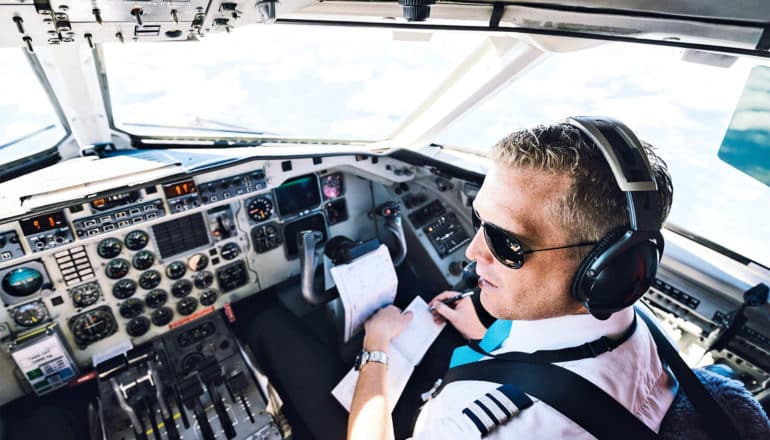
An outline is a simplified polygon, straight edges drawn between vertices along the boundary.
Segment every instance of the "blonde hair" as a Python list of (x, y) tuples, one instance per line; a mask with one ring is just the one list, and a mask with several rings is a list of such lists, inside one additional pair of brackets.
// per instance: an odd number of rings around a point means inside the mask
[[(490, 156), (493, 161), (513, 167), (540, 171), (551, 174), (567, 175), (571, 180), (570, 188), (550, 205), (551, 211), (558, 223), (563, 226), (571, 242), (588, 241), (597, 241), (613, 230), (630, 223), (625, 194), (618, 186), (609, 166), (598, 147), (577, 128), (565, 123), (548, 126), (542, 126), (514, 132), (502, 139), (491, 149)], [(666, 219), (670, 210), (673, 192), (671, 179), (664, 161), (656, 155), (652, 145), (642, 142), (656, 178), (661, 209), (660, 227)], [(581, 259), (591, 248), (574, 248), (575, 255)]]

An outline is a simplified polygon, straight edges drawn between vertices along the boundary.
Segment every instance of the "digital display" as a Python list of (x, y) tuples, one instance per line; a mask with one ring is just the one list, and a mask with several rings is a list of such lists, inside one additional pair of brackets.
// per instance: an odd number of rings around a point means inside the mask
[(138, 191), (131, 191), (129, 192), (121, 193), (98, 199), (93, 200), (90, 203), (93, 208), (98, 211), (102, 211), (125, 205), (137, 201), (140, 195)]
[(62, 211), (59, 211), (22, 220), (20, 222), (22, 230), (25, 235), (31, 235), (59, 228), (66, 225), (64, 215)]
[(322, 239), (318, 244), (325, 243), (328, 237), (327, 230), (327, 225), (324, 216), (318, 213), (295, 221), (284, 225), (283, 231), (287, 254), (288, 258), (293, 258), (297, 256), (299, 251), (297, 240), (297, 234), (302, 231), (309, 230), (314, 230), (322, 233)]
[(167, 199), (171, 199), (191, 194), (197, 193), (195, 183), (192, 179), (184, 181), (166, 185), (162, 185)]
[(321, 201), (318, 179), (316, 175), (312, 174), (291, 179), (275, 189), (275, 197), (280, 215), (283, 217), (288, 217), (307, 210), (318, 207)]

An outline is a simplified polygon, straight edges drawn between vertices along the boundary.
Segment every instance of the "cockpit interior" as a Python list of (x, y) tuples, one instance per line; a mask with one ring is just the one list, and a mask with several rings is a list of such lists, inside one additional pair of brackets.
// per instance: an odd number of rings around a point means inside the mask
[[(770, 104), (770, 88), (743, 86), (770, 65), (769, 6), (764, 1), (731, 2), (553, 1), (518, 2), (446, 1), (116, 1), (0, 0), (0, 225), (0, 438), (27, 438), (40, 423), (82, 439), (290, 439), (293, 426), (280, 412), (281, 398), (255, 362), (243, 334), (260, 309), (280, 303), (346, 360), (355, 355), (342, 341), (341, 304), (329, 270), (386, 244), (397, 271), (399, 301), (418, 294), (426, 300), (465, 281), (470, 263), (465, 252), (474, 235), (471, 206), (490, 165), (483, 149), (515, 128), (582, 113), (619, 111), (644, 139), (650, 133), (665, 159), (668, 140), (676, 144), (670, 166), (674, 179), (674, 215), (662, 231), (667, 245), (654, 283), (643, 297), (691, 367), (717, 363), (729, 368), (767, 412), (770, 407), (770, 257), (768, 144), (732, 161), (719, 148), (749, 88)], [(716, 72), (708, 89), (689, 97), (677, 87), (649, 91), (646, 100), (623, 102), (615, 96), (647, 82), (592, 82), (593, 68), (632, 78), (607, 54), (591, 54), (619, 44), (618, 51), (657, 61), (657, 50), (673, 52), (683, 83), (700, 77), (695, 68)], [(764, 112), (757, 122), (759, 137), (770, 134), (770, 120)], [(361, 65), (338, 54), (364, 47)], [(712, 159), (728, 170), (716, 177), (697, 170), (711, 168)], [(686, 109), (658, 105), (655, 97), (692, 105)], [(241, 112), (258, 121), (259, 130), (233, 115)], [(295, 50), (294, 37), (308, 48), (308, 59)], [(358, 86), (358, 75), (371, 83), (352, 93), (344, 89)], [(686, 122), (700, 119), (712, 132)]]

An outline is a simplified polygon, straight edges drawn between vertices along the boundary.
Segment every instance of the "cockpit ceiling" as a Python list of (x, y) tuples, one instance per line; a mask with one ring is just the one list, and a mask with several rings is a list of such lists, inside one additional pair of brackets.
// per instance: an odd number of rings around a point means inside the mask
[(698, 45), (703, 49), (734, 51), (764, 56), (769, 47), (765, 23), (758, 18), (770, 16), (770, 3), (762, 0), (742, 1), (739, 5), (732, 2), (677, 0), (642, 0), (540, 1), (505, 5), (473, 0), (460, 2), (446, 1), (425, 8), (428, 18), (424, 21), (406, 21), (404, 9), (397, 1), (374, 2), (290, 0), (275, 2), (269, 0), (256, 2), (209, 0), (192, 0), (185, 2), (138, 2), (106, 0), (88, 2), (35, 0), (22, 2), (5, 0), (0, 9), (0, 46), (36, 48), (55, 45), (125, 42), (197, 40), (210, 33), (228, 32), (245, 25), (259, 23), (361, 24), (412, 29), (454, 28), (481, 31), (526, 34), (532, 43), (547, 50), (561, 51), (575, 48), (553, 43), (549, 35), (640, 40), (677, 45)]

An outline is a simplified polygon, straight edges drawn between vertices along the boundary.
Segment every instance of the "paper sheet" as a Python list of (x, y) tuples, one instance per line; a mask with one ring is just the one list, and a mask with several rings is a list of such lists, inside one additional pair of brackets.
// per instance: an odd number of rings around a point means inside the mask
[[(422, 358), (438, 335), (446, 324), (436, 324), (424, 300), (418, 296), (409, 305), (404, 311), (411, 311), (413, 315), (412, 321), (402, 333), (392, 341), (387, 352), (388, 360), (387, 383), (387, 394), (391, 413), (404, 390), (415, 366)], [(359, 373), (352, 368), (332, 391), (332, 394), (349, 412)]]
[(432, 343), (437, 337), (446, 324), (445, 322), (438, 324), (433, 321), (433, 317), (428, 305), (421, 297), (417, 296), (403, 312), (411, 311), (414, 314), (412, 320), (407, 328), (398, 336), (391, 341), (391, 345), (395, 346), (402, 355), (409, 360), (412, 365), (416, 365), (420, 362)]
[(344, 339), (345, 343), (355, 334), (362, 329), (363, 324), (372, 314), (385, 305), (392, 304), (395, 298), (398, 280), (387, 247), (383, 244), (378, 249), (359, 258), (348, 264), (335, 266), (330, 271), (336, 285), (345, 310), (345, 318)]
[[(392, 346), (387, 352), (388, 359), (387, 382), (387, 394), (390, 411), (392, 412), (400, 396), (404, 390), (413, 370), (412, 364)], [(332, 391), (332, 395), (339, 401), (349, 413), (353, 396), (358, 379), (359, 372), (352, 368)]]

